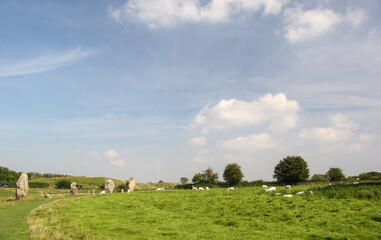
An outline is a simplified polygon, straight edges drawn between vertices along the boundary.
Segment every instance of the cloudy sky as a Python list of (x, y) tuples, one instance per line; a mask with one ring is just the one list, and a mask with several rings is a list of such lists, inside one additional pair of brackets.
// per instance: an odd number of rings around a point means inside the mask
[(341, 167), (346, 175), (355, 175), (367, 171), (381, 171), (381, 127), (381, 2), (377, 0), (349, 1), (233, 0), (139, 0), (117, 1), (0, 1), (0, 165), (15, 170), (59, 173), (90, 176), (104, 176), (122, 179), (134, 176), (138, 182), (179, 181), (182, 176), (190, 178), (210, 166), (222, 176), (226, 163), (238, 162), (241, 166), (246, 180), (272, 180), (274, 166), (287, 155), (301, 155), (308, 163), (311, 174), (324, 173), (331, 167)]

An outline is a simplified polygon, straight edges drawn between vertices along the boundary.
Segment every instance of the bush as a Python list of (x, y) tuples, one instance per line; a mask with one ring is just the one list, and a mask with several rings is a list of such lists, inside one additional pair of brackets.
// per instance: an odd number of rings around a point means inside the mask
[[(116, 189), (117, 192), (120, 192), (122, 188), (125, 192), (128, 191), (127, 185), (125, 184), (121, 184), (117, 186)], [(103, 187), (104, 189), (104, 186)]]
[(69, 179), (64, 179), (60, 180), (55, 184), (57, 189), (66, 189), (70, 188), (71, 182)]

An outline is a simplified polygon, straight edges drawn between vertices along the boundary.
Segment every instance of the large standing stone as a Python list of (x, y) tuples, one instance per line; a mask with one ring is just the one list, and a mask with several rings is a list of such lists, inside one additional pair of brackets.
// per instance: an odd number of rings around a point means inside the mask
[(113, 181), (114, 180), (108, 179), (105, 181), (105, 192), (108, 193), (112, 193), (114, 189), (115, 185)]
[(17, 200), (21, 200), (27, 197), (27, 193), (29, 189), (28, 182), (28, 177), (26, 173), (22, 173), (18, 180), (16, 184), (16, 198)]
[(74, 196), (78, 194), (78, 188), (76, 186), (76, 182), (72, 182), (70, 186), (71, 195), (73, 195)]
[(126, 184), (128, 191), (128, 192), (132, 192), (135, 191), (136, 183), (135, 184), (135, 179), (134, 177), (130, 177), (130, 178), (126, 180)]

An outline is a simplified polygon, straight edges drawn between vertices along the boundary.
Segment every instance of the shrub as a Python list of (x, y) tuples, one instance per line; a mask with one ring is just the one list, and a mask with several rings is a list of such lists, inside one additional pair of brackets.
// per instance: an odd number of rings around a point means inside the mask
[(57, 189), (66, 189), (70, 188), (71, 182), (69, 179), (64, 179), (60, 180), (55, 184)]
[(49, 187), (49, 183), (45, 182), (29, 182), (29, 187), (32, 188), (47, 188)]

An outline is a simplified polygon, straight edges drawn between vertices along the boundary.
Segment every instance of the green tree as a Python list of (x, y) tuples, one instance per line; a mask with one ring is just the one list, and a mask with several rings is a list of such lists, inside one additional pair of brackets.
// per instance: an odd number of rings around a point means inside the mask
[(64, 179), (60, 180), (55, 184), (57, 189), (66, 189), (70, 188), (71, 182), (69, 179)]
[(203, 176), (206, 182), (210, 183), (214, 183), (218, 180), (219, 174), (214, 172), (212, 168), (208, 167), (207, 169), (203, 171)]
[(275, 167), (274, 173), (273, 177), (277, 179), (278, 182), (283, 183), (296, 183), (306, 181), (309, 177), (309, 171), (307, 162), (300, 156), (286, 156), (288, 157), (282, 159)]
[(331, 167), (327, 172), (326, 175), (330, 181), (341, 181), (345, 180), (345, 177), (342, 171), (343, 170), (339, 168), (335, 168)]
[(192, 182), (195, 183), (200, 183), (205, 182), (205, 178), (203, 174), (199, 173), (196, 173), (192, 179)]
[(225, 169), (223, 175), (223, 179), (230, 185), (235, 185), (242, 181), (242, 179), (244, 176), (241, 170), (241, 166), (236, 163), (226, 164)]
[(184, 184), (188, 183), (189, 179), (185, 177), (181, 177), (180, 180), (181, 183)]

